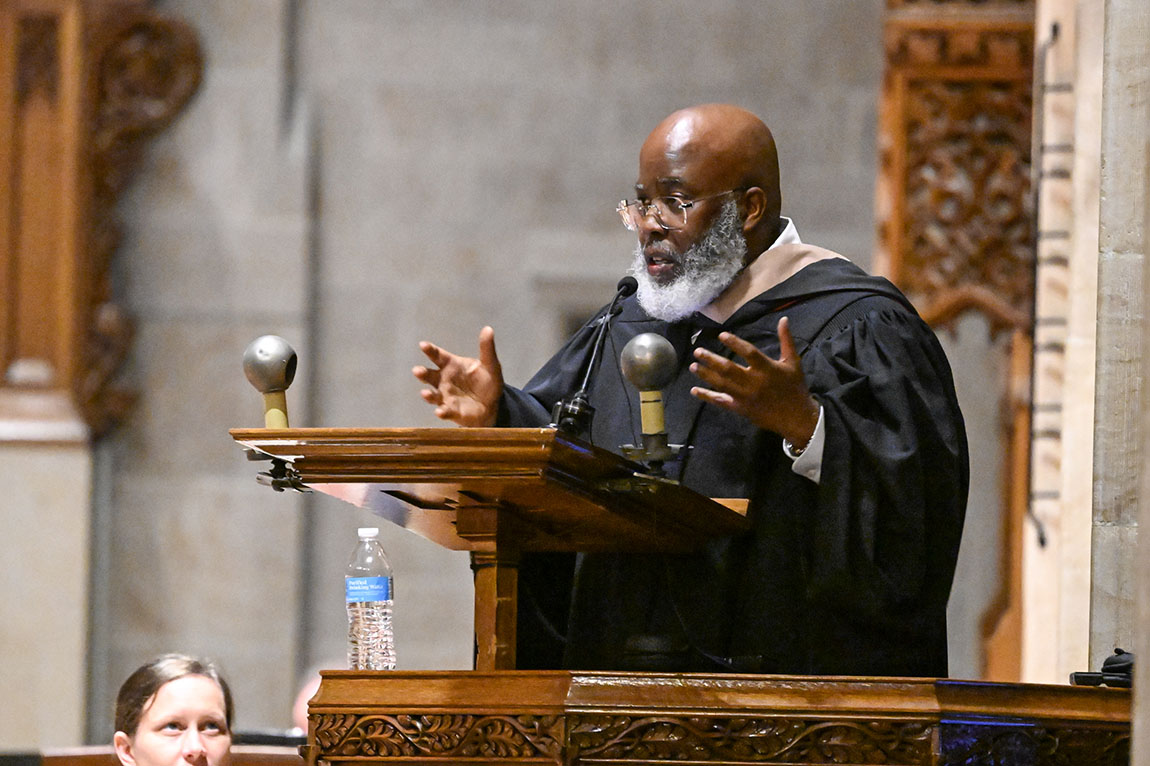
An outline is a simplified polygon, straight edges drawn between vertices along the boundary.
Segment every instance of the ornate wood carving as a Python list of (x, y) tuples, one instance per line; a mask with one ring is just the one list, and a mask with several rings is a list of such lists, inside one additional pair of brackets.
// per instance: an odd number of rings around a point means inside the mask
[(805, 677), (630, 673), (418, 671), (363, 672), (323, 670), (320, 688), (309, 704), (309, 743), (301, 749), (307, 764), (381, 765), (461, 762), (557, 764), (648, 764), (659, 762), (734, 764), (941, 764), (1020, 763), (1072, 765), (1124, 763), (1129, 751), (1130, 691), (917, 679), (825, 679)]
[(861, 763), (918, 764), (928, 762), (931, 751), (932, 726), (926, 721), (863, 721), (807, 719), (784, 717), (677, 717), (583, 716), (569, 717), (570, 734), (568, 740), (573, 760), (610, 761), (687, 760), (693, 761), (815, 763)]
[[(994, 67), (1007, 74), (1006, 80), (1013, 82), (1019, 78), (1009, 76), (1011, 72), (1027, 71), (1031, 66), (1034, 42), (1025, 29), (1018, 29), (977, 26), (966, 28), (951, 25), (944, 27), (916, 26), (908, 24), (896, 33), (888, 33), (885, 42), (888, 65), (901, 68), (912, 67)], [(963, 82), (960, 78), (950, 77), (938, 78), (942, 81)], [(1023, 124), (1028, 124), (1029, 113), (1028, 109)]]
[(937, 324), (949, 324), (961, 311), (972, 308), (985, 312), (997, 326), (1022, 327), (1029, 321), (1029, 308), (1033, 302), (1033, 225), (1029, 205), (1029, 143), (1030, 83), (1019, 82), (962, 82), (928, 81), (907, 84), (905, 113), (907, 129), (905, 207), (901, 283), (908, 291), (923, 298), (923, 309)]
[(7, 180), (0, 194), (0, 408), (0, 438), (39, 441), (72, 440), (102, 433), (126, 413), (133, 396), (114, 381), (131, 343), (131, 323), (114, 301), (108, 268), (120, 236), (114, 207), (137, 165), (145, 141), (168, 125), (197, 90), (203, 58), (191, 28), (154, 12), (141, 0), (64, 0), (32, 11), (27, 4), (0, 4), (0, 176)]
[(646, 763), (653, 761), (820, 764), (824, 763), (889, 764), (931, 764), (937, 737), (939, 766), (976, 763), (1087, 764), (1122, 766), (1129, 763), (1129, 729), (1092, 727), (1013, 725), (1005, 721), (966, 724), (903, 718), (877, 720), (789, 716), (769, 717), (749, 715), (637, 716), (603, 714), (536, 715), (441, 714), (323, 714), (311, 716), (314, 746), (328, 763), (351, 758), (380, 762), (433, 758), (493, 758), (514, 761)]
[[(887, 68), (884, 84), (879, 222), (880, 242), (879, 266), (913, 298), (927, 322), (946, 326), (968, 309), (983, 312), (994, 331), (1028, 327), (1033, 302), (1034, 228), (1030, 199), (1030, 133), (1033, 44), (1032, 2), (997, 3), (1017, 10), (990, 14), (981, 10), (990, 3), (949, 3), (975, 12), (926, 15), (905, 10), (888, 15), (885, 37)], [(892, 3), (892, 8), (942, 5), (934, 1)]]
[(134, 328), (123, 309), (115, 303), (108, 270), (120, 237), (116, 205), (138, 165), (146, 141), (168, 126), (184, 107), (200, 85), (203, 61), (194, 31), (180, 21), (141, 9), (133, 13), (120, 13), (108, 19), (98, 31), (91, 85), (95, 96), (91, 133), (90, 152), (92, 175), (91, 221), (88, 239), (89, 273), (92, 289), (85, 340), (80, 351), (84, 363), (74, 392), (81, 410), (96, 434), (105, 430), (126, 415), (135, 395), (115, 383), (115, 376), (127, 356)]
[(319, 715), (313, 721), (315, 742), (328, 757), (408, 758), (423, 757), (533, 759), (544, 757), (558, 761), (562, 748), (562, 722), (558, 716), (464, 715)]
[(946, 727), (946, 733), (940, 742), (939, 766), (991, 763), (1023, 763), (1047, 766), (1058, 764), (1087, 763), (1103, 766), (1127, 766), (1130, 762), (1130, 738), (1128, 733), (1086, 728), (953, 724)]

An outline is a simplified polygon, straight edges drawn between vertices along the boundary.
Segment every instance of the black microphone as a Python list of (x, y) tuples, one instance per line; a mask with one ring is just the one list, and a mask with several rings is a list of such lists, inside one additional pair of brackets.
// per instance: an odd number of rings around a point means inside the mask
[(638, 287), (637, 279), (629, 275), (618, 280), (616, 293), (607, 310), (600, 320), (596, 336), (593, 342), (592, 351), (580, 388), (572, 395), (558, 401), (553, 407), (551, 426), (563, 432), (582, 438), (589, 438), (594, 411), (587, 399), (587, 390), (597, 365), (598, 360), (607, 335), (610, 320), (623, 309), (618, 304), (620, 300), (634, 294)]

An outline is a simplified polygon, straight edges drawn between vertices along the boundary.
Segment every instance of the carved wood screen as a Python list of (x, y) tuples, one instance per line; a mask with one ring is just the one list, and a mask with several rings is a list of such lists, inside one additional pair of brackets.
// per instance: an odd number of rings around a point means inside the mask
[(911, 297), (925, 320), (935, 327), (952, 327), (962, 314), (973, 311), (985, 316), (993, 334), (1009, 332), (1011, 366), (1008, 390), (1002, 392), (1007, 421), (1001, 447), (1006, 463), (1002, 527), (1001, 586), (983, 620), (984, 678), (1018, 680), (1020, 669), (1021, 530), (1028, 503), (1029, 399), (1034, 291), (1034, 217), (1031, 199), (1031, 126), (1035, 7), (1033, 0), (888, 0), (884, 30), (885, 68), (880, 121), (881, 160), (877, 198), (879, 242), (876, 265)]
[(188, 26), (151, 11), (144, 2), (129, 0), (7, 0), (0, 4), (0, 441), (75, 441), (103, 431), (124, 414), (133, 396), (114, 381), (131, 341), (131, 323), (113, 299), (107, 268), (120, 236), (114, 207), (131, 176), (145, 140), (167, 126), (198, 88), (203, 63), (196, 37)]

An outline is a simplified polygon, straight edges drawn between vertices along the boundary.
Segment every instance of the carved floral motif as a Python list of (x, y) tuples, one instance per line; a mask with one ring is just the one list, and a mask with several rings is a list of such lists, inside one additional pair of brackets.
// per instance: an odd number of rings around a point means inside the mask
[(835, 720), (765, 716), (638, 716), (603, 714), (535, 715), (480, 715), (443, 713), (423, 715), (389, 714), (312, 714), (315, 752), (308, 755), (311, 761), (450, 759), (550, 760), (557, 763), (682, 761), (735, 763), (854, 764), (920, 764), (936, 762), (942, 766), (976, 763), (1093, 764), (1116, 766), (1129, 763), (1129, 729), (1083, 728), (940, 722), (923, 719)]
[(1034, 52), (1033, 29), (1028, 25), (1015, 25), (999, 28), (974, 25), (956, 28), (920, 27), (907, 24), (893, 24), (888, 29), (885, 42), (888, 65), (907, 67), (943, 66), (954, 67), (991, 67), (1026, 72), (1032, 65)]
[(95, 434), (105, 430), (125, 414), (134, 396), (113, 381), (128, 353), (133, 331), (131, 321), (113, 299), (108, 269), (120, 238), (116, 204), (138, 164), (145, 141), (169, 125), (198, 88), (204, 63), (194, 31), (182, 22), (145, 10), (137, 9), (111, 15), (92, 36), (94, 68), (91, 75), (94, 102), (90, 138), (90, 155), (93, 187), (88, 248), (92, 278), (92, 299), (83, 371), (76, 387), (77, 400)]
[(900, 281), (910, 293), (928, 297), (935, 303), (946, 300), (948, 292), (973, 287), (981, 289), (976, 302), (999, 304), (989, 312), (1012, 324), (1024, 325), (1033, 301), (1033, 216), (1030, 206), (1030, 82), (960, 81), (925, 81), (909, 83), (905, 100), (906, 166), (904, 197), (905, 212)]
[(1090, 763), (1095, 766), (1126, 766), (1130, 761), (1130, 740), (1128, 732), (1100, 729), (1051, 729), (1029, 726), (992, 726), (972, 724), (946, 724), (940, 740), (939, 766), (957, 766), (961, 764), (1000, 763), (1024, 763), (1046, 766)]
[(917, 764), (928, 762), (931, 748), (931, 723), (923, 721), (823, 721), (794, 718), (754, 717), (645, 717), (580, 715), (569, 718), (569, 740), (574, 760), (669, 760), (802, 763), (857, 763)]
[(882, 248), (886, 251), (888, 275), (913, 297), (925, 319), (933, 325), (947, 325), (967, 310), (978, 310), (989, 319), (992, 331), (1028, 328), (1033, 300), (1034, 232), (1030, 172), (1031, 83), (1033, 64), (1033, 0), (889, 0), (885, 35), (886, 63), (880, 194)]
[(550, 758), (558, 760), (562, 751), (562, 721), (556, 716), (464, 715), (322, 715), (312, 716), (315, 725), (315, 742), (319, 749), (319, 757), (326, 760), (338, 757), (415, 757), (426, 756), (472, 758)]

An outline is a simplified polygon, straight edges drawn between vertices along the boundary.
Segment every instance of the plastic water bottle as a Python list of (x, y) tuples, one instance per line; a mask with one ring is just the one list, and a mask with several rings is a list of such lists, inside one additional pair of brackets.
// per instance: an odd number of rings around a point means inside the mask
[(345, 594), (348, 619), (348, 665), (351, 670), (394, 670), (396, 666), (392, 617), (393, 591), (392, 572), (385, 553), (378, 539), (379, 528), (359, 528), (358, 533), (359, 540), (349, 562), (345, 578)]

